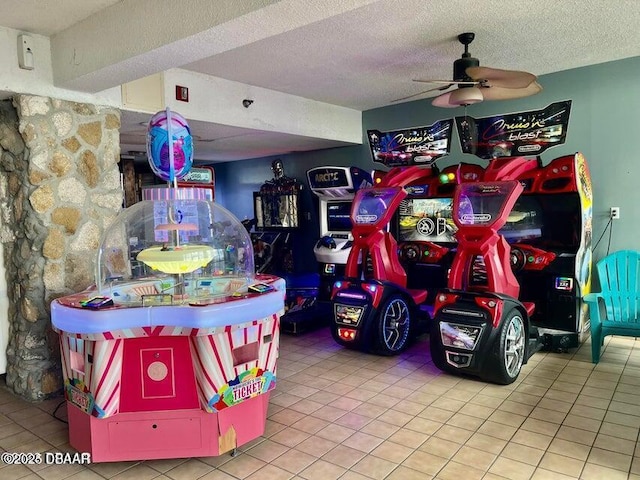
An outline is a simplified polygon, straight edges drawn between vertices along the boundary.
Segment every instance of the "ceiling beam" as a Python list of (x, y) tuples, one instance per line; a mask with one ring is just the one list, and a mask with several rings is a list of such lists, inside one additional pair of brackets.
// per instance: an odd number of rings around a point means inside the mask
[(124, 0), (93, 15), (51, 38), (52, 64), (54, 83), (58, 87), (94, 93), (155, 73), (188, 64), (272, 36), (294, 29), (373, 3), (378, 0), (215, 0), (172, 0)]

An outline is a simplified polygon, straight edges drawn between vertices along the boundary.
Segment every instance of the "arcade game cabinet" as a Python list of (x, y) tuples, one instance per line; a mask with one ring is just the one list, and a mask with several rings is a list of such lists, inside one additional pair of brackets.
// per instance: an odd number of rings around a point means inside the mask
[(263, 184), (258, 192), (254, 192), (255, 231), (252, 235), (256, 267), (256, 272), (277, 274), (287, 281), (286, 312), (281, 319), (281, 328), (283, 332), (297, 334), (316, 326), (321, 318), (316, 303), (318, 291), (318, 280), (316, 275), (296, 274), (294, 266), (294, 248), (296, 237), (299, 233), (301, 224), (300, 201), (302, 186), (297, 180), (285, 175), (282, 160), (277, 159), (272, 162), (271, 168), (275, 177)]
[(535, 308), (535, 303), (519, 301), (520, 287), (511, 269), (510, 246), (500, 232), (523, 188), (517, 179), (517, 174), (535, 167), (536, 160), (519, 157), (500, 164), (495, 160), (488, 166), (483, 182), (460, 184), (456, 190), (453, 207), (453, 220), (458, 229), (456, 234), (459, 243), (448, 280), (448, 288), (437, 293), (430, 336), (431, 357), (434, 364), (444, 371), (478, 375), (484, 380), (504, 384), (512, 383), (519, 375), (522, 366), (538, 348), (536, 328), (531, 328), (530, 317)]
[(211, 202), (215, 200), (215, 173), (213, 167), (205, 166), (194, 167), (176, 184), (180, 188), (196, 188), (203, 189), (208, 191), (207, 198), (210, 198)]
[[(213, 168), (205, 166), (206, 167), (192, 167), (189, 171), (181, 180), (176, 183), (177, 187), (183, 192), (192, 192), (189, 198), (207, 200), (213, 202), (215, 199), (215, 176)], [(161, 185), (147, 186), (142, 187), (142, 200), (159, 200), (171, 198), (170, 188), (165, 184)]]
[(461, 163), (444, 168), (439, 174), (430, 177), (422, 184), (414, 184), (406, 187), (407, 196), (400, 204), (391, 226), (398, 241), (398, 253), (400, 261), (407, 274), (407, 286), (412, 289), (425, 289), (428, 293), (424, 307), (431, 317), (436, 292), (447, 284), (447, 278), (457, 246), (455, 234), (457, 228), (452, 218), (453, 204), (453, 196), (457, 185), (464, 182), (478, 182), (484, 177), (484, 167), (475, 164)]
[(510, 219), (501, 232), (511, 245), (512, 268), (521, 286), (521, 299), (535, 303), (536, 307), (531, 319), (540, 329), (545, 348), (554, 351), (564, 351), (578, 346), (583, 335), (589, 332), (587, 305), (580, 299), (590, 291), (592, 255), (591, 248), (592, 195), (588, 168), (584, 156), (578, 153), (553, 159), (547, 166), (540, 166), (519, 178), (525, 189), (516, 203)]
[(307, 177), (311, 191), (319, 198), (320, 239), (315, 243), (314, 254), (319, 264), (320, 284), (318, 295), (318, 301), (325, 305), (330, 301), (333, 285), (337, 277), (342, 277), (353, 242), (352, 227), (350, 214), (354, 196), (359, 189), (369, 187), (373, 184), (370, 174), (357, 167), (336, 167), (328, 166), (310, 169), (307, 173)]
[(271, 168), (275, 176), (263, 184), (258, 192), (253, 192), (255, 225), (255, 234), (251, 236), (254, 243), (254, 253), (257, 272), (262, 273), (272, 272), (287, 273), (293, 272), (292, 240), (291, 234), (300, 228), (300, 194), (303, 186), (298, 183), (296, 179), (285, 176), (283, 164), (279, 158), (272, 162)]
[[(497, 383), (511, 383), (517, 378), (523, 363), (540, 346), (553, 350), (565, 350), (578, 345), (580, 333), (588, 331), (587, 311), (579, 299), (590, 290), (592, 197), (588, 169), (583, 156), (579, 153), (558, 158), (543, 167), (541, 159), (498, 158), (496, 153), (541, 152), (552, 146), (564, 144), (571, 102), (558, 102), (542, 110), (480, 119), (467, 117), (456, 119), (464, 151), (483, 157), (493, 156), (484, 180), (493, 180), (495, 184), (481, 183), (482, 191), (465, 191), (465, 186), (458, 187), (454, 211), (460, 245), (449, 280), (449, 289), (438, 294), (431, 334), (431, 355), (435, 364), (443, 370), (475, 375)], [(504, 180), (518, 180), (517, 190), (507, 191)], [(490, 210), (492, 203), (503, 192), (503, 203)]]
[[(587, 306), (580, 299), (590, 291), (592, 255), (591, 250), (592, 228), (592, 191), (589, 170), (583, 154), (577, 153), (557, 158), (545, 165), (539, 155), (537, 167), (521, 174), (518, 178), (524, 189), (501, 232), (511, 246), (512, 268), (521, 286), (521, 299), (537, 304), (531, 321), (540, 328), (545, 348), (554, 351), (577, 347), (589, 329)], [(571, 101), (562, 101), (551, 104), (541, 110), (477, 119), (469, 117), (456, 118), (463, 151), (486, 159), (533, 153), (540, 154), (549, 148), (563, 144), (567, 135)]]
[[(410, 185), (428, 185), (438, 173), (432, 165), (437, 158), (447, 153), (451, 132), (452, 120), (406, 131), (382, 133), (378, 131), (370, 131), (369, 136), (373, 159), (393, 167), (376, 186), (359, 190), (356, 194), (351, 211), (353, 243), (346, 265), (344, 278), (335, 282), (332, 294), (333, 318), (331, 329), (334, 339), (341, 345), (385, 355), (394, 355), (403, 351), (424, 326), (429, 314), (423, 309), (427, 294), (427, 290), (411, 288), (408, 284), (407, 275), (398, 257), (399, 247), (389, 225), (401, 203), (408, 195)], [(436, 152), (436, 145), (441, 149)]]
[[(59, 337), (68, 419), (70, 445), (78, 451), (90, 453), (92, 462), (219, 456), (264, 435), (270, 391), (275, 388), (279, 342), (279, 318), (284, 309), (285, 281), (279, 277), (255, 274), (250, 236), (237, 219), (227, 210), (209, 200), (189, 198), (182, 189), (169, 186), (166, 198), (140, 201), (122, 211), (105, 231), (96, 254), (95, 285), (81, 292), (54, 299), (51, 305), (52, 327)], [(185, 174), (192, 161), (191, 137), (184, 118), (168, 110), (155, 115), (150, 122), (149, 142), (160, 152), (149, 156), (155, 174), (170, 184)], [(224, 232), (215, 232), (211, 227), (213, 221), (228, 225)], [(142, 272), (132, 267), (134, 259), (149, 267)], [(182, 212), (194, 212), (186, 221)], [(133, 254), (134, 243), (142, 248)], [(170, 168), (165, 163), (167, 149)]]

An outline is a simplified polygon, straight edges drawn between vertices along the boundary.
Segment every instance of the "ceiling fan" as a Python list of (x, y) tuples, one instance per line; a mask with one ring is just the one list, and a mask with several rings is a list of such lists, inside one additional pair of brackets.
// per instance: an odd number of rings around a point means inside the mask
[[(432, 105), (439, 107), (450, 108), (469, 105), (487, 100), (504, 100), (521, 98), (539, 93), (543, 89), (536, 81), (536, 76), (528, 72), (481, 67), (477, 58), (472, 57), (468, 50), (468, 46), (475, 39), (475, 34), (469, 32), (458, 35), (459, 42), (464, 45), (464, 54), (453, 63), (453, 80), (425, 80), (417, 79), (416, 82), (442, 84), (443, 86), (427, 90), (394, 101), (399, 101), (408, 99), (438, 90), (442, 91), (449, 90), (433, 99)], [(458, 88), (452, 90), (448, 89), (455, 86)]]

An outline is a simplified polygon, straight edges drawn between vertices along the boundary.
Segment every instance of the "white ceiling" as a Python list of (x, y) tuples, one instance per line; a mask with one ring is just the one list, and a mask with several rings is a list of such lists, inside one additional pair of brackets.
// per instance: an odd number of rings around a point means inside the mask
[(18, 30), (49, 36), (65, 30), (73, 25), (106, 8), (123, 0), (62, 0), (58, 1), (50, 0), (3, 0), (0, 4), (0, 25)]
[[(182, 57), (191, 63), (182, 64), (177, 60), (165, 68), (175, 67), (361, 111), (391, 104), (394, 99), (411, 95), (434, 86), (412, 82), (413, 78), (451, 79), (453, 61), (460, 57), (463, 48), (455, 39), (459, 33), (470, 31), (477, 33), (469, 51), (485, 66), (526, 71), (539, 75), (640, 55), (640, 0), (300, 0), (264, 1), (265, 8), (255, 7), (261, 2), (244, 0), (262, 13), (263, 34), (241, 21), (226, 21), (226, 38), (247, 38), (204, 58), (191, 51)], [(0, 5), (0, 26), (55, 37), (87, 19), (114, 18), (115, 13), (124, 12), (141, 0), (1, 0)], [(196, 136), (195, 150), (198, 158), (229, 160), (336, 146), (340, 143), (306, 137), (196, 121), (191, 127)], [(149, 116), (124, 112), (122, 132), (123, 150), (144, 150), (144, 123)], [(174, 11), (182, 6), (181, 1), (156, 0), (155, 5), (174, 17), (178, 29), (200, 14), (197, 10), (174, 16)], [(289, 8), (287, 16), (280, 10), (267, 8), (272, 3)], [(145, 56), (138, 54), (135, 62), (144, 66)], [(226, 4), (235, 0), (216, 0), (213, 5)], [(148, 60), (158, 47), (148, 47)], [(146, 22), (144, 16), (137, 21), (142, 26)]]

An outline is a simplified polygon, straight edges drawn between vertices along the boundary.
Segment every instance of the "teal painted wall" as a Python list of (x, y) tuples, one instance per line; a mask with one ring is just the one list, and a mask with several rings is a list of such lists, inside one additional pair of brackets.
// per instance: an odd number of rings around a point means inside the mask
[[(540, 94), (519, 100), (487, 102), (467, 107), (467, 115), (480, 117), (504, 113), (540, 109), (555, 101), (571, 99), (573, 103), (566, 143), (542, 153), (544, 164), (557, 157), (580, 151), (585, 155), (591, 172), (594, 196), (594, 242), (600, 237), (608, 221), (610, 206), (621, 207), (621, 219), (613, 222), (610, 250), (629, 249), (640, 249), (640, 156), (636, 142), (640, 137), (640, 56), (628, 59), (541, 76), (538, 82), (545, 88)], [(430, 98), (371, 110), (363, 112), (363, 145), (357, 146), (281, 155), (287, 176), (296, 178), (307, 187), (305, 173), (310, 168), (326, 165), (353, 165), (368, 170), (382, 167), (372, 161), (366, 137), (366, 129), (391, 130), (431, 124), (437, 120), (464, 115), (464, 108), (442, 109), (431, 106)], [(253, 217), (252, 194), (266, 180), (273, 176), (269, 166), (275, 157), (215, 164), (217, 182), (215, 199), (241, 219)], [(317, 199), (306, 188), (303, 192), (303, 209), (310, 217), (304, 220), (295, 261), (298, 271), (315, 271), (315, 260), (312, 253), (313, 245), (319, 235)], [(454, 132), (451, 154), (438, 162), (439, 167), (461, 162), (487, 164), (476, 157), (461, 153), (457, 137)], [(594, 253), (596, 261), (607, 253), (608, 232)]]

